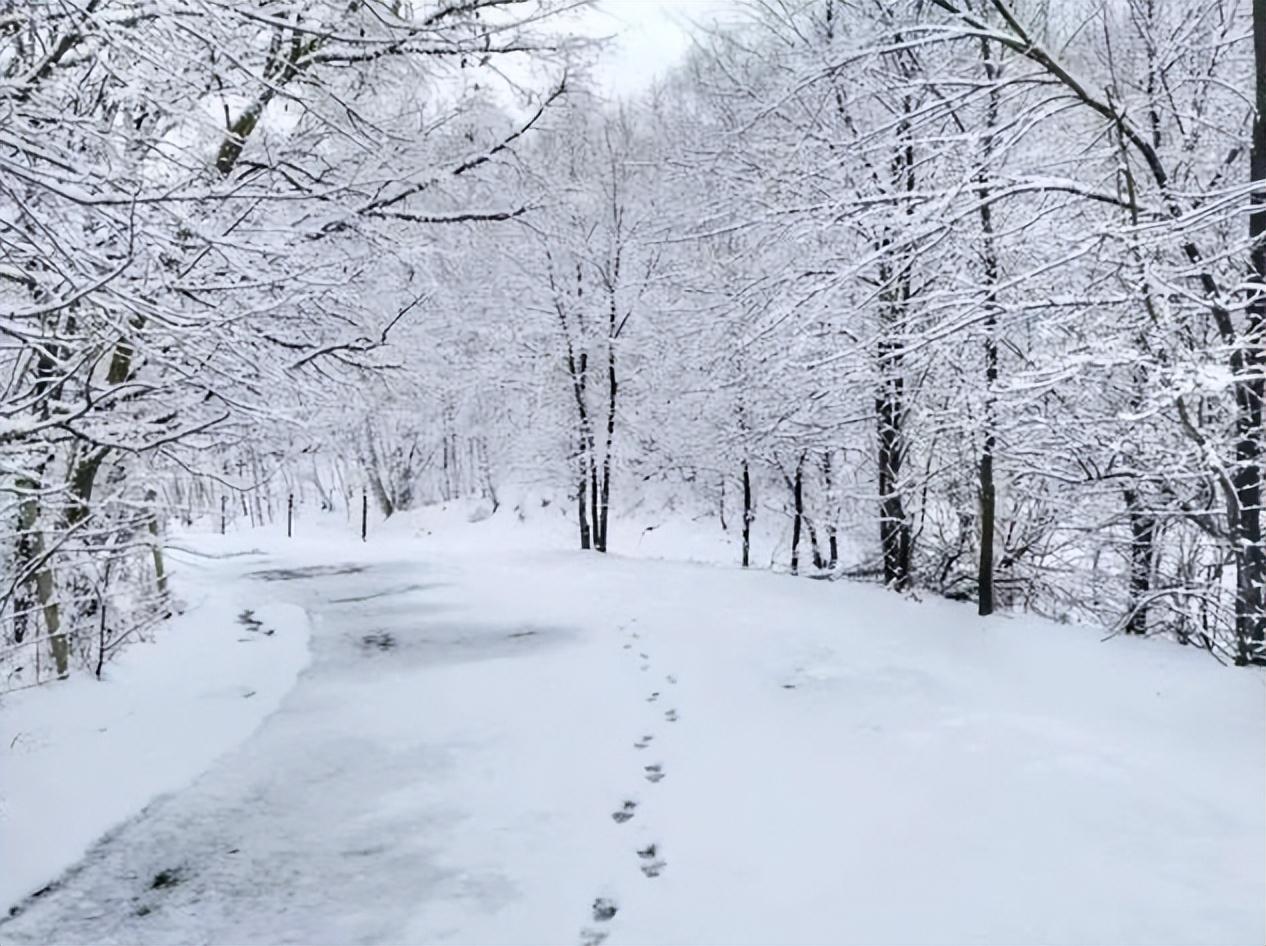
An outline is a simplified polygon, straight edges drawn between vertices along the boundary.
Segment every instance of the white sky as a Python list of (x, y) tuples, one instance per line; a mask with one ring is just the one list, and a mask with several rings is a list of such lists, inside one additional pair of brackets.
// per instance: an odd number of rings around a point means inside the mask
[(583, 32), (615, 37), (610, 48), (603, 52), (596, 75), (606, 91), (615, 95), (633, 94), (644, 89), (682, 60), (690, 45), (691, 21), (707, 23), (734, 6), (733, 0), (600, 0), (597, 6), (583, 14)]

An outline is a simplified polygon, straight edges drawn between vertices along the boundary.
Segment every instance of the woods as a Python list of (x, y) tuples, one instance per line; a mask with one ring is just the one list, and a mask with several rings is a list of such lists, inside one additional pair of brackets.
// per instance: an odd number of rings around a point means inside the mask
[[(636, 96), (610, 102), (591, 73), (599, 45), (568, 31), (583, 6), (557, 0), (451, 0), (403, 5), (372, 0), (0, 0), (0, 662), (7, 690), (93, 668), (125, 640), (150, 633), (175, 609), (161, 554), (171, 529), (198, 521), (259, 523), (284, 514), (286, 495), (359, 521), (362, 490), (384, 518), (424, 503), (479, 496), (493, 515), (514, 515), (515, 496), (565, 507), (581, 550), (620, 552), (622, 512), (659, 502), (731, 537), (735, 562), (973, 601), (980, 615), (1011, 609), (1102, 626), (1105, 633), (1166, 636), (1239, 666), (1266, 660), (1266, 544), (1262, 532), (1263, 399), (1266, 388), (1266, 24), (1265, 0), (923, 0), (736, 3), (659, 84)], [(773, 537), (774, 562), (755, 559), (753, 529)]]

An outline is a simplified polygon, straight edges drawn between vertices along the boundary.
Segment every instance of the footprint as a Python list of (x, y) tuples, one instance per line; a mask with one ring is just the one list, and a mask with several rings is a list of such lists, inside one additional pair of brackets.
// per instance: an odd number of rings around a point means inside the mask
[(650, 703), (657, 701), (660, 695), (659, 691), (654, 691), (647, 697), (646, 701)]
[(597, 922), (605, 922), (611, 920), (618, 913), (618, 908), (615, 902), (609, 898), (599, 897), (594, 900), (592, 907), (593, 919)]
[(612, 819), (618, 824), (622, 824), (632, 819), (635, 810), (637, 806), (636, 802), (630, 800), (626, 800), (620, 809), (611, 814)]
[(670, 722), (674, 722), (677, 721), (678, 717), (677, 711), (674, 709), (669, 709), (665, 714), (665, 719)]
[(646, 734), (633, 744), (638, 749), (643, 749), (647, 747), (653, 739), (652, 734)]
[(580, 932), (580, 946), (598, 946), (605, 941), (608, 936), (608, 931), (589, 928), (583, 928)]
[(629, 643), (625, 643), (622, 648), (626, 650), (631, 650), (633, 646)]
[(644, 765), (645, 777), (650, 783), (657, 783), (665, 777), (661, 764)]
[(643, 874), (649, 878), (658, 877), (666, 867), (666, 862), (657, 856), (656, 845), (652, 844), (646, 848), (637, 852), (642, 862), (640, 868)]
[(639, 652), (639, 657), (644, 660), (649, 660), (649, 656), (648, 654), (643, 652)]
[(668, 674), (666, 679), (669, 684), (676, 684), (677, 680), (676, 676), (672, 674)]
[(649, 671), (650, 667), (649, 663), (644, 663), (640, 665), (640, 671)]

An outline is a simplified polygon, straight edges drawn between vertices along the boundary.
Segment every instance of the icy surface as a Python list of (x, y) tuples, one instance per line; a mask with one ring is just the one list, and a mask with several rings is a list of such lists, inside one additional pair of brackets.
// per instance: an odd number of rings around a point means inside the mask
[(218, 755), (236, 747), (278, 706), (307, 660), (308, 617), (295, 604), (261, 602), (261, 596), (238, 597), (239, 586), (222, 580), (230, 564), (193, 558), (186, 564), (175, 563), (175, 585), (188, 610), (162, 626), (157, 642), (136, 642), (105, 667), (102, 682), (83, 676), (7, 695), (0, 702), (0, 911), (43, 886), (82, 857), (100, 835), (131, 816), (158, 795), (181, 788), (207, 768)]
[[(909, 601), (879, 589), (713, 567), (502, 547), (493, 532), (470, 526), (471, 541), (403, 537), (369, 544), (311, 538), (239, 569), (276, 601), (312, 614), (311, 663), (273, 716), (193, 783), (160, 799), (92, 849), (76, 869), (0, 928), (3, 943), (339, 942), (518, 943), (1257, 943), (1263, 941), (1263, 678), (1164, 642), (1100, 641), (1094, 631), (1006, 617), (982, 621), (962, 605)], [(101, 778), (100, 761), (66, 758), (65, 778)], [(149, 762), (119, 758), (109, 772)]]

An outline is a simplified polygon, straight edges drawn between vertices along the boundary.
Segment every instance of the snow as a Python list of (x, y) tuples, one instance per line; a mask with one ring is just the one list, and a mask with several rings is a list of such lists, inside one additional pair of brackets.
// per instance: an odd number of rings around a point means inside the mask
[[(530, 943), (1261, 943), (1266, 752), (1262, 675), (1223, 668), (1196, 650), (1020, 617), (980, 619), (967, 607), (944, 601), (917, 602), (871, 586), (811, 581), (723, 566), (562, 551), (563, 533), (521, 526), (506, 509), (487, 521), (430, 510), (374, 530), (363, 546), (344, 522), (302, 523), (293, 543), (273, 535), (188, 538), (209, 552), (262, 544), (268, 555), (220, 560), (216, 580), (240, 602), (253, 596), (312, 619), (310, 664), (272, 714), (196, 778), (169, 779), (167, 793), (96, 846), (71, 874), (0, 927), (4, 943), (327, 942)], [(93, 781), (152, 765), (151, 738), (133, 738), (108, 760), (88, 757), (57, 735), (55, 781)], [(187, 711), (165, 713), (185, 726), (211, 706), (236, 707), (216, 666), (180, 663)], [(612, 537), (634, 552), (640, 528), (617, 522)], [(180, 645), (173, 627), (152, 657)]]
[[(41, 887), (79, 860), (95, 840), (163, 794), (181, 789), (214, 762), (215, 758), (245, 740), (279, 704), (307, 660), (307, 618), (301, 608), (289, 603), (261, 603), (258, 589), (223, 583), (225, 563), (194, 559), (175, 567), (174, 586), (187, 602), (187, 610), (162, 628), (160, 642), (136, 642), (104, 668), (102, 682), (85, 676), (4, 696), (0, 706), (0, 911)], [(252, 607), (260, 630), (250, 631), (237, 617), (246, 607)]]

